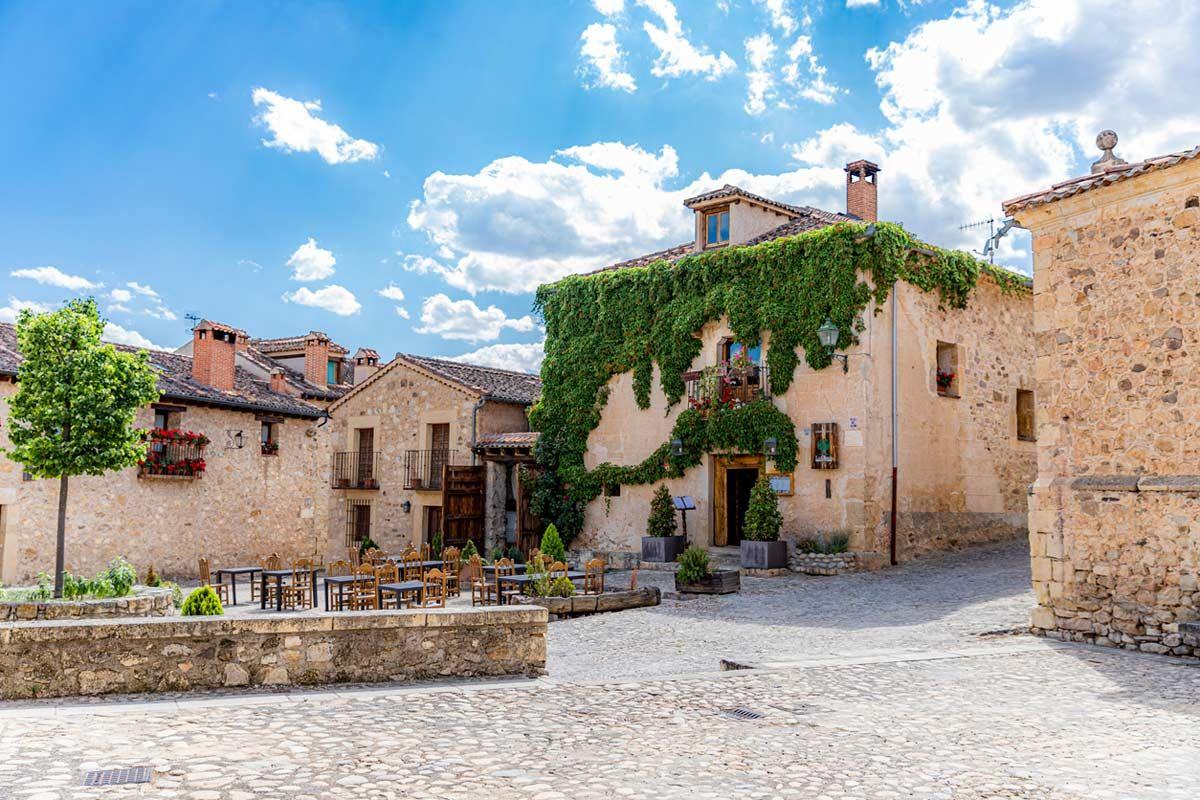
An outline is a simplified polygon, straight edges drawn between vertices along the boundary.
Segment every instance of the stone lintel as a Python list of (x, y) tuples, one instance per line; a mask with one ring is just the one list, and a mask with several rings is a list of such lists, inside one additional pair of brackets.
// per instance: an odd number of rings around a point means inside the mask
[(1200, 475), (1156, 475), (1152, 476), (1143, 476), (1138, 482), (1138, 490), (1145, 492), (1155, 491), (1160, 492), (1187, 492), (1200, 491)]
[(1070, 487), (1076, 491), (1099, 491), (1118, 492), (1125, 491), (1134, 492), (1138, 490), (1139, 476), (1135, 475), (1086, 475), (1076, 477), (1071, 480)]
[(1116, 492), (1200, 492), (1200, 475), (1085, 475), (1072, 478), (1057, 478), (1053, 483), (1065, 485), (1075, 491)]

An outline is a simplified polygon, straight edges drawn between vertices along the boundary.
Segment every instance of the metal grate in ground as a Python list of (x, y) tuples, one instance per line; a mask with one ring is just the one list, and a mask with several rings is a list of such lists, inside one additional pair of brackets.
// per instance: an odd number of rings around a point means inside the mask
[(89, 787), (125, 785), (130, 784), (149, 783), (151, 779), (151, 768), (147, 766), (138, 766), (136, 767), (87, 771), (84, 777), (83, 785)]
[(725, 716), (735, 719), (744, 721), (759, 720), (765, 717), (763, 713), (750, 709), (740, 707), (729, 709), (722, 712)]

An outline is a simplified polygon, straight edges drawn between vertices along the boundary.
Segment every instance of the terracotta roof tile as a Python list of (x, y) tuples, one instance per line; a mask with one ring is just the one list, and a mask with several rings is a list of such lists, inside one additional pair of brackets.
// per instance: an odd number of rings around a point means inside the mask
[(540, 434), (535, 431), (524, 431), (520, 432), (512, 432), (485, 434), (480, 435), (477, 440), (476, 448), (506, 448), (517, 449), (531, 447), (536, 443)]
[(1179, 163), (1200, 157), (1200, 145), (1193, 149), (1156, 157), (1132, 164), (1117, 164), (1105, 168), (1102, 172), (1086, 174), (1054, 185), (1045, 189), (1005, 201), (1002, 205), (1005, 214), (1009, 215), (1024, 209), (1067, 198), (1099, 187), (1113, 184), (1141, 174), (1173, 166)]
[[(299, 350), (304, 350), (305, 340), (311, 335), (316, 335), (329, 340), (328, 335), (320, 331), (312, 331), (306, 334), (288, 337), (261, 339), (251, 339), (250, 344), (266, 354)], [(349, 353), (348, 349), (330, 340), (330, 353), (345, 355)]]
[(531, 404), (540, 396), (542, 385), (539, 377), (534, 375), (454, 361), (399, 353), (397, 356), (491, 399), (514, 403)]

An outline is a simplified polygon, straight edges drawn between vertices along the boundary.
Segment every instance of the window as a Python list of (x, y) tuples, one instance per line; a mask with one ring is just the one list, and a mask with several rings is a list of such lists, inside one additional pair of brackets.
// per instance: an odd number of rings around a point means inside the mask
[(347, 547), (353, 546), (357, 547), (362, 542), (371, 537), (372, 510), (370, 501), (362, 500), (348, 500), (346, 510), (346, 538), (345, 542)]
[(179, 427), (181, 420), (181, 411), (167, 407), (153, 407), (154, 417), (153, 428), (165, 430)]
[(705, 227), (706, 231), (705, 242), (706, 247), (723, 245), (729, 242), (730, 225), (728, 208), (711, 212), (705, 214)]
[(260, 440), (261, 448), (263, 455), (274, 455), (278, 453), (279, 449), (279, 443), (277, 438), (278, 428), (278, 423), (274, 421), (266, 420), (261, 421)]
[(338, 367), (338, 362), (334, 360), (329, 360), (327, 363), (327, 384), (336, 384), (339, 382)]
[(607, 484), (603, 487), (603, 495), (606, 497), (619, 497), (621, 494), (621, 484), (617, 483)]
[(1034, 394), (1031, 390), (1018, 390), (1016, 392), (1016, 412), (1017, 438), (1022, 441), (1036, 441), (1035, 413)]
[(937, 341), (935, 381), (938, 395), (948, 397), (959, 397), (960, 380), (958, 347), (956, 344)]
[(721, 360), (730, 362), (736, 357), (744, 354), (749, 359), (751, 363), (757, 365), (761, 362), (762, 350), (761, 345), (750, 347), (738, 342), (730, 340), (725, 340), (722, 344)]

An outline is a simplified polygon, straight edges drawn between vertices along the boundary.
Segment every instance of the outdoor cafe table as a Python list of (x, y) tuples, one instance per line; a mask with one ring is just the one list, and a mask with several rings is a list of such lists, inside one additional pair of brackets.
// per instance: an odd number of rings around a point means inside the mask
[[(518, 574), (518, 575), (499, 576), (497, 579), (499, 583), (509, 583), (517, 585), (523, 595), (525, 592), (525, 587), (529, 584), (539, 579), (541, 575)], [(568, 571), (565, 576), (573, 581), (585, 578), (586, 573), (579, 571)]]
[(418, 591), (424, 588), (424, 581), (420, 580), (410, 580), (396, 583), (384, 583), (377, 586), (377, 607), (382, 609), (383, 597), (384, 592), (395, 593), (397, 606), (400, 607), (402, 595), (406, 592)]
[(260, 566), (247, 566), (245, 567), (228, 567), (215, 570), (214, 574), (218, 583), (223, 583), (223, 577), (227, 575), (230, 577), (229, 585), (231, 586), (232, 605), (237, 605), (237, 578), (241, 575), (249, 575), (251, 584), (255, 578), (255, 573), (261, 572), (263, 568)]
[[(262, 609), (266, 609), (268, 580), (274, 580), (276, 588), (276, 611), (282, 611), (282, 591), (284, 578), (293, 575), (293, 568), (272, 570), (262, 570), (260, 578), (261, 584), (260, 600)], [(312, 595), (314, 606), (316, 602), (317, 580), (317, 573), (324, 571), (324, 567), (314, 567), (309, 570), (310, 575)]]
[[(484, 565), (483, 568), (486, 576), (490, 577), (494, 575), (496, 569), (495, 565)], [(524, 574), (526, 570), (526, 564), (516, 564), (514, 567), (516, 574)]]

